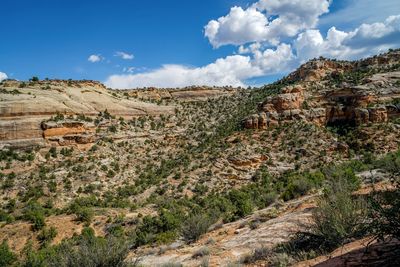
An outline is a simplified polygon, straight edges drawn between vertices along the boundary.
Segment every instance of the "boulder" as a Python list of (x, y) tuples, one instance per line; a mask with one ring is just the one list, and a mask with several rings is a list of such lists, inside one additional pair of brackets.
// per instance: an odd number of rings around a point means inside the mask
[(265, 112), (261, 112), (259, 115), (258, 120), (258, 128), (261, 129), (266, 129), (267, 127), (267, 116)]
[(300, 109), (303, 103), (304, 99), (301, 93), (287, 93), (285, 94), (281, 94), (272, 99), (272, 103), (274, 107), (278, 112), (282, 112), (286, 110), (295, 109)]

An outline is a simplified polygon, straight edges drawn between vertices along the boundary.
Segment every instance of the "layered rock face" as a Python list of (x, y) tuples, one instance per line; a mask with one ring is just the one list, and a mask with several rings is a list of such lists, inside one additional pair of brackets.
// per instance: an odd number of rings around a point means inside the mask
[(52, 125), (42, 123), (57, 114), (72, 115), (82, 115), (94, 117), (106, 110), (113, 115), (129, 118), (149, 115), (174, 114), (174, 106), (163, 106), (132, 99), (127, 99), (111, 90), (107, 90), (101, 83), (90, 81), (69, 81), (51, 80), (26, 84), (16, 81), (3, 81), (0, 85), (0, 146), (7, 145), (21, 147), (40, 145), (44, 145), (50, 140), (59, 140), (60, 145), (75, 143), (86, 143), (92, 140), (93, 125), (83, 124), (81, 122)]
[(324, 78), (329, 75), (336, 75), (341, 74), (345, 72), (351, 71), (355, 68), (354, 64), (350, 62), (340, 61), (332, 61), (321, 58), (317, 60), (312, 60), (306, 63), (287, 77), (287, 80), (291, 82), (301, 81), (310, 82), (314, 81), (318, 81)]
[(282, 89), (282, 93), (275, 96), (267, 98), (258, 108), (259, 114), (254, 114), (245, 119), (243, 123), (245, 128), (250, 129), (265, 129), (292, 121), (299, 120), (310, 122), (322, 126), (343, 124), (356, 126), (371, 123), (381, 123), (400, 116), (400, 105), (396, 104), (400, 98), (400, 89), (397, 84), (400, 79), (400, 72), (394, 72), (383, 74), (377, 74), (365, 80), (365, 84), (361, 86), (347, 87), (345, 86), (340, 89), (322, 90), (317, 92), (308, 90), (306, 85), (289, 86)]
[(95, 125), (92, 123), (75, 121), (53, 122), (50, 121), (46, 122), (42, 122), (41, 127), (43, 131), (43, 138), (51, 142), (55, 142), (59, 145), (63, 146), (77, 144), (85, 144), (92, 143), (96, 140), (95, 131)]
[(332, 77), (339, 76), (344, 73), (349, 72), (355, 71), (361, 69), (378, 69), (382, 67), (389, 69), (393, 66), (399, 64), (400, 58), (400, 51), (396, 50), (385, 54), (377, 55), (372, 57), (357, 61), (351, 61), (353, 62), (346, 61), (332, 60), (324, 58), (320, 58), (311, 60), (301, 66), (295, 71), (288, 75), (289, 76), (285, 79), (290, 82), (311, 82), (320, 81), (327, 77)]
[(299, 87), (293, 87), (289, 86), (284, 89), (282, 93), (276, 96), (268, 98), (260, 105), (259, 109), (260, 113), (259, 114), (255, 114), (245, 119), (244, 124), (245, 128), (252, 129), (265, 129), (279, 125), (294, 120), (304, 120), (313, 122), (319, 125), (324, 125), (326, 122), (326, 109), (322, 108), (304, 108), (304, 101), (305, 101), (303, 88)]

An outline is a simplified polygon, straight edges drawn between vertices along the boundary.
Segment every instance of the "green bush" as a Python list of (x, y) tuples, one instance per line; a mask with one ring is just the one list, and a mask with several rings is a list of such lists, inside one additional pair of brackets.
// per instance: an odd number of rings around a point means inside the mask
[(331, 250), (350, 241), (351, 238), (360, 237), (365, 233), (365, 228), (364, 226), (367, 220), (367, 205), (365, 199), (353, 197), (351, 193), (352, 184), (348, 185), (339, 182), (327, 190), (323, 197), (318, 202), (318, 206), (313, 213), (313, 220), (314, 222), (310, 230), (312, 236), (319, 240), (318, 246), (324, 250)]
[(376, 168), (380, 168), (385, 170), (393, 174), (398, 175), (400, 172), (400, 150), (394, 153), (390, 153), (373, 163), (373, 166)]
[(210, 254), (210, 251), (208, 247), (203, 247), (199, 249), (193, 253), (192, 258), (199, 258), (207, 256)]
[(289, 182), (289, 183), (286, 187), (285, 191), (283, 192), (281, 196), (283, 200), (287, 201), (304, 195), (308, 193), (309, 191), (313, 186), (310, 181), (306, 178), (304, 177), (300, 177)]
[(126, 262), (124, 261), (129, 251), (129, 246), (125, 240), (113, 237), (105, 238), (97, 237), (89, 235), (84, 235), (70, 240), (64, 241), (58, 246), (47, 247), (37, 251), (33, 251), (31, 246), (26, 249), (26, 260), (20, 265), (25, 266), (36, 266), (59, 267), (79, 267), (83, 266), (122, 267), (128, 266)]
[(7, 223), (9, 223), (13, 221), (14, 221), (14, 217), (6, 212), (2, 210), (0, 210), (0, 222), (4, 222), (3, 221)]
[(32, 224), (32, 229), (35, 231), (41, 230), (46, 225), (45, 222), (45, 209), (38, 203), (34, 201), (32, 201), (28, 203), (23, 212), (23, 218), (31, 222)]
[(15, 254), (11, 251), (6, 241), (3, 241), (0, 246), (0, 267), (4, 267), (11, 266), (16, 260), (17, 259)]
[(116, 133), (117, 131), (117, 127), (114, 125), (112, 125), (108, 127), (108, 131), (113, 132), (111, 133)]
[(234, 219), (242, 218), (243, 217), (251, 213), (253, 209), (253, 205), (251, 201), (250, 196), (245, 192), (237, 190), (233, 190), (229, 192), (228, 197), (229, 199), (232, 203), (235, 208), (234, 215)]
[(56, 158), (57, 158), (57, 151), (56, 147), (52, 147), (49, 149), (49, 153), (51, 157)]
[(38, 239), (42, 246), (46, 246), (51, 243), (52, 240), (57, 236), (57, 232), (56, 228), (52, 226), (52, 227), (49, 228), (45, 227), (42, 230), (39, 234), (38, 237)]
[(100, 201), (93, 195), (91, 195), (87, 197), (76, 198), (69, 206), (67, 210), (68, 213), (72, 213), (76, 215), (77, 216), (77, 220), (83, 222), (87, 224), (90, 224), (93, 218), (94, 214), (92, 207), (99, 206), (101, 205)]
[(77, 217), (77, 221), (78, 220), (87, 224), (90, 224), (94, 216), (94, 213), (92, 209), (87, 207), (81, 207), (77, 209), (76, 208), (75, 213)]
[(177, 231), (181, 226), (182, 220), (184, 217), (183, 213), (178, 209), (172, 205), (168, 210), (164, 209), (167, 207), (161, 209), (158, 216), (145, 216), (140, 224), (136, 230), (135, 242), (135, 246), (139, 246), (155, 242), (160, 243), (158, 244), (167, 243), (173, 241), (177, 236)]
[(355, 174), (354, 168), (345, 166), (334, 166), (330, 168), (328, 168), (325, 172), (325, 174), (327, 178), (331, 184), (340, 183), (341, 183), (341, 186), (346, 186), (347, 188), (346, 190), (354, 191), (360, 188), (361, 182), (360, 180)]
[(393, 237), (400, 240), (400, 185), (398, 180), (394, 182), (396, 190), (380, 193), (376, 193), (370, 197), (370, 213), (371, 221), (368, 227), (369, 229), (375, 237), (382, 240), (388, 236)]
[(208, 215), (206, 214), (196, 214), (189, 217), (184, 221), (181, 232), (184, 239), (188, 242), (193, 242), (198, 240), (203, 234), (207, 233), (208, 230), (211, 225), (216, 222)]

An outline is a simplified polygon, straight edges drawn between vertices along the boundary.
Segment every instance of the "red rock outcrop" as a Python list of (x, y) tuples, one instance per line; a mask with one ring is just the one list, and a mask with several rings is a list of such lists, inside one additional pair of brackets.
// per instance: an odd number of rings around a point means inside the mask
[(339, 124), (360, 125), (370, 123), (382, 123), (388, 121), (389, 118), (394, 118), (400, 116), (400, 107), (392, 104), (384, 105), (374, 104), (375, 100), (379, 104), (379, 99), (374, 95), (370, 93), (366, 93), (362, 88), (352, 88), (340, 90), (333, 92), (328, 92), (323, 95), (314, 98), (319, 99), (317, 103), (319, 107), (310, 108), (303, 105), (305, 100), (303, 90), (299, 87), (288, 87), (283, 90), (283, 93), (266, 99), (259, 107), (260, 113), (249, 116), (244, 122), (244, 127), (248, 129), (264, 129), (296, 120), (301, 120), (311, 122), (321, 126)]
[(92, 143), (96, 141), (95, 132), (95, 125), (91, 123), (86, 122), (74, 121), (67, 121), (57, 122), (47, 121), (41, 123), (41, 127), (43, 131), (43, 138), (51, 142), (56, 142), (62, 146), (78, 144), (85, 144)]
[[(400, 97), (400, 89), (399, 85), (400, 71), (392, 71), (400, 62), (400, 49), (386, 54), (354, 62), (338, 61), (323, 59), (313, 60), (303, 65), (284, 80), (288, 82), (296, 82), (298, 85), (283, 88), (280, 94), (268, 98), (260, 104), (258, 109), (260, 113), (250, 116), (244, 120), (244, 127), (250, 129), (264, 129), (296, 120), (306, 121), (322, 126), (340, 124), (344, 124), (356, 126), (371, 123), (382, 123), (394, 118), (400, 117), (400, 105), (398, 105)], [(354, 86), (344, 83), (336, 83), (346, 74), (358, 77), (370, 72), (370, 68), (372, 73), (379, 72), (364, 78)]]
[(309, 82), (314, 81), (318, 81), (324, 78), (329, 75), (338, 75), (345, 72), (353, 70), (356, 67), (351, 62), (341, 61), (334, 61), (323, 58), (318, 58), (320, 59), (315, 59), (308, 62), (299, 67), (299, 69), (292, 73), (286, 79), (291, 82), (302, 81)]

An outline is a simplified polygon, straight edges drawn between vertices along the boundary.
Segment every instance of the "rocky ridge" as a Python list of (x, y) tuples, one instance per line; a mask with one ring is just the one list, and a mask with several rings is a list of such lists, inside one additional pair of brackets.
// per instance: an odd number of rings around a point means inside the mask
[[(289, 85), (283, 88), (280, 94), (268, 98), (259, 105), (258, 109), (259, 113), (251, 115), (243, 121), (244, 127), (250, 129), (265, 129), (292, 121), (299, 120), (314, 123), (320, 126), (336, 125), (340, 124), (357, 126), (370, 123), (381, 123), (400, 116), (400, 83), (400, 71), (380, 72), (387, 69), (396, 68), (400, 59), (400, 52), (394, 52), (392, 56), (375, 57), (356, 62), (341, 62), (322, 59), (310, 61), (288, 76), (284, 81), (289, 82), (300, 80), (294, 85)], [(336, 80), (346, 72), (357, 73), (361, 67), (363, 72), (370, 69), (379, 72), (361, 79), (360, 84), (354, 85), (339, 80), (339, 84), (328, 84), (328, 80)]]
[[(69, 120), (59, 124), (41, 124), (53, 116), (62, 115), (66, 117), (76, 115), (95, 117), (101, 112), (106, 110), (115, 116), (124, 117), (138, 117), (148, 115), (152, 116), (174, 114), (174, 106), (162, 106), (133, 99), (124, 98), (107, 89), (100, 82), (86, 81), (66, 81), (54, 80), (25, 83), (11, 80), (2, 82), (0, 86), (0, 115), (1, 119), (0, 126), (0, 144), (21, 147), (26, 147), (38, 145), (44, 146), (50, 137), (67, 135), (63, 138), (70, 141), (60, 143), (60, 145), (68, 143), (73, 140), (84, 143), (93, 141), (95, 136), (89, 136), (93, 131), (94, 126), (78, 121)], [(67, 136), (74, 133), (75, 137)]]

